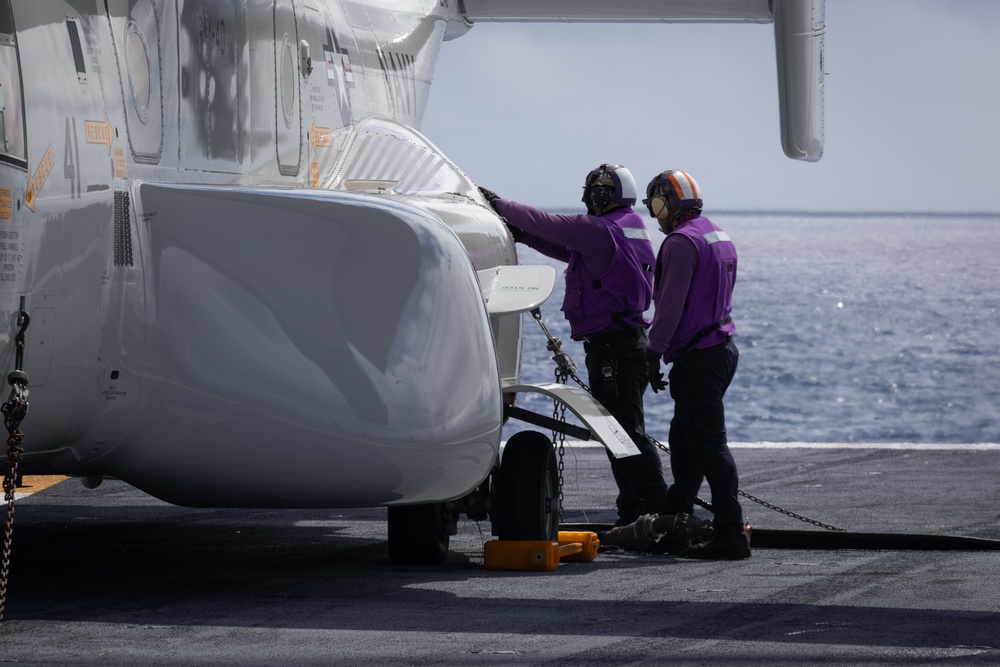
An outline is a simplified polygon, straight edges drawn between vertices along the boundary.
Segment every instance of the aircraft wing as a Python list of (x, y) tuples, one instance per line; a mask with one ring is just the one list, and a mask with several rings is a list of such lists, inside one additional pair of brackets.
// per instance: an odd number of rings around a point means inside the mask
[(770, 0), (623, 0), (613, 3), (602, 0), (464, 0), (463, 4), (465, 17), (472, 21), (584, 21), (607, 22), (640, 22), (655, 21), (676, 22), (689, 21), (693, 22), (716, 21), (722, 22), (747, 21), (763, 23), (772, 21)]
[(773, 23), (776, 43), (781, 139), (784, 152), (790, 158), (813, 162), (821, 159), (824, 139), (824, 81), (823, 54), (825, 27), (824, 20), (824, 0), (621, 0), (611, 3), (601, 0), (464, 0), (460, 5), (461, 16), (450, 24), (449, 37), (458, 37), (476, 22), (494, 21), (505, 22), (736, 22)]

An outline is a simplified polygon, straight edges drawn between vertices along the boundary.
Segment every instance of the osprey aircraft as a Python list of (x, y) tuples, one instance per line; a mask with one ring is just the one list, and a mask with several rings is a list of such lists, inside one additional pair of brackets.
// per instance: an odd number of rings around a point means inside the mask
[(553, 444), (535, 430), (516, 434), (501, 451), (502, 426), (515, 415), (518, 394), (539, 391), (569, 408), (614, 457), (637, 453), (613, 419), (584, 392), (558, 384), (526, 385), (520, 382), (522, 314), (544, 302), (554, 283), (552, 268), (520, 265), (510, 234), (467, 176), (419, 132), (442, 42), (460, 37), (481, 21), (774, 22), (783, 146), (792, 159), (817, 160), (822, 152), (822, 0), (578, 0), (0, 0), (0, 367), (16, 395), (31, 406), (8, 425), (23, 432), (23, 443), (7, 453), (22, 474), (72, 474), (92, 486), (105, 476), (120, 479), (164, 501), (186, 506), (295, 508), (388, 507), (388, 550), (396, 563), (431, 563), (443, 560), (459, 514), (490, 520), (501, 539), (552, 538), (559, 522)]

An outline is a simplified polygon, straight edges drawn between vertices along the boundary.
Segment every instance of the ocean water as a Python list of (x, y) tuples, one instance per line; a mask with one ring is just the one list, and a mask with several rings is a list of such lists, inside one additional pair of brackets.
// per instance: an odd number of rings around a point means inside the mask
[[(1000, 215), (875, 215), (706, 212), (736, 242), (740, 264), (734, 299), (735, 340), (741, 352), (738, 371), (726, 398), (728, 438), (734, 442), (884, 442), (969, 443), (1000, 442)], [(561, 310), (563, 265), (518, 245), (521, 263), (546, 263), (558, 268), (556, 291), (542, 307), (543, 320), (576, 362), (582, 381), (587, 381), (582, 344), (571, 341)], [(538, 325), (526, 314), (522, 369), (523, 382), (552, 382), (555, 368)], [(672, 411), (670, 396), (649, 390), (645, 398), (647, 432), (665, 444)], [(551, 415), (552, 400), (532, 396), (518, 400), (522, 407)], [(647, 221), (656, 248), (664, 237), (651, 219)], [(511, 421), (505, 429), (505, 438), (527, 426)]]

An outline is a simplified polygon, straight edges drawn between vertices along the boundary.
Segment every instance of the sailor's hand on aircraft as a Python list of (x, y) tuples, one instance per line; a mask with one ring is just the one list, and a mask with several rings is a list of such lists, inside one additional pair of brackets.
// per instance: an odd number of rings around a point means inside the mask
[(482, 187), (479, 187), (478, 189), (486, 200), (489, 205), (495, 209), (495, 204), (496, 200), (500, 198), (497, 194), (489, 190)]
[(512, 237), (515, 242), (519, 242), (524, 234), (523, 230), (515, 226), (510, 223), (504, 218), (502, 218), (506, 226)]
[(664, 374), (660, 369), (660, 354), (649, 352), (647, 355), (647, 367), (649, 383), (654, 392), (657, 393), (661, 390), (665, 390), (668, 384), (664, 378)]

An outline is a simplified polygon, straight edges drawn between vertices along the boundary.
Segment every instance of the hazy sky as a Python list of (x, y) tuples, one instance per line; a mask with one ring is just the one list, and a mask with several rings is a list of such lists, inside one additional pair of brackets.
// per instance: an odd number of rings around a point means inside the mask
[(780, 147), (773, 26), (748, 24), (700, 25), (479, 24), (463, 37), (444, 43), (422, 131), (475, 181), (505, 197), (544, 207), (571, 206), (579, 202), (584, 174), (603, 162), (622, 162), (633, 172), (642, 191), (651, 177), (665, 169), (686, 169), (701, 183), (708, 209), (1000, 212), (1000, 3), (996, 0), (826, 0), (825, 153), (817, 164), (786, 159)]

